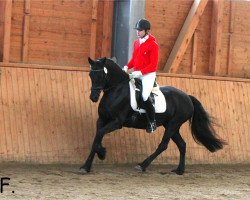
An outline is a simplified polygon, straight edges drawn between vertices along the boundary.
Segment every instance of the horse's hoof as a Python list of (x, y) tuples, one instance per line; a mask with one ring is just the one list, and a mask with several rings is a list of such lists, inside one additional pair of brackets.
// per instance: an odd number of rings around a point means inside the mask
[(80, 174), (85, 174), (89, 173), (89, 170), (87, 170), (84, 168), (80, 168), (79, 171)]
[(97, 155), (100, 160), (104, 160), (106, 157), (106, 149), (102, 147), (97, 153)]
[(98, 158), (101, 160), (105, 160), (106, 156), (106, 152), (101, 152), (103, 153), (97, 153)]
[(141, 165), (136, 165), (134, 168), (139, 172), (145, 172), (145, 169), (140, 166)]
[(171, 172), (176, 173), (178, 175), (183, 175), (184, 174), (184, 170), (181, 170), (177, 168), (177, 169), (172, 170)]

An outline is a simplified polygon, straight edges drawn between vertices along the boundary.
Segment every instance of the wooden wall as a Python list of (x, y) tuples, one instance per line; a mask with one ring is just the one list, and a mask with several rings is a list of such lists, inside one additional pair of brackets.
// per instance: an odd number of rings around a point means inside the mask
[[(223, 0), (223, 11), (221, 23), (222, 23), (221, 48), (220, 66), (219, 66), (218, 76), (241, 77), (250, 78), (250, 28), (249, 26), (250, 16), (249, 12), (250, 8), (250, 2), (248, 1)], [(152, 23), (152, 34), (155, 35), (160, 46), (159, 70), (163, 69), (165, 65), (182, 26), (193, 3), (193, 0), (177, 0), (162, 1), (146, 0), (146, 16)], [(210, 75), (209, 64), (212, 19), (213, 13), (213, 0), (207, 2), (208, 3), (197, 27), (195, 31), (196, 41), (191, 41), (178, 69), (177, 73), (186, 74), (192, 74), (192, 57), (194, 53), (193, 50), (196, 49), (196, 72), (193, 74)], [(193, 48), (193, 44), (198, 47)]]
[(250, 22), (250, 2), (248, 1), (243, 1), (239, 2), (235, 2), (232, 6), (233, 15), (232, 14), (230, 23), (231, 27), (231, 39), (230, 41), (231, 47), (232, 45), (230, 54), (232, 55), (231, 62), (232, 67), (231, 65), (232, 70), (231, 75), (241, 77), (245, 76), (244, 77), (250, 78)]
[[(9, 160), (42, 163), (81, 163), (86, 157), (89, 152), (95, 132), (95, 122), (97, 118), (97, 105), (89, 100), (90, 84), (87, 71), (78, 69), (63, 70), (62, 68), (40, 69), (27, 65), (20, 65), (10, 64), (8, 65), (1, 65), (2, 69), (0, 88), (0, 161)], [(217, 133), (229, 143), (224, 150), (214, 154), (210, 153), (201, 146), (196, 144), (193, 140), (187, 124), (183, 126), (181, 132), (187, 144), (187, 163), (245, 163), (250, 161), (250, 148), (248, 144), (250, 140), (250, 89), (250, 81), (239, 79), (209, 79), (205, 77), (198, 77), (158, 74), (158, 80), (161, 85), (171, 85), (197, 97), (202, 103), (209, 113), (216, 117), (220, 127), (216, 127)], [(159, 128), (155, 134), (148, 134), (144, 131), (125, 128), (108, 135), (104, 139), (104, 145), (107, 149), (107, 159), (102, 163), (137, 163), (153, 152), (161, 140), (163, 129)], [(177, 163), (179, 154), (176, 146), (171, 142), (167, 150), (154, 163)], [(95, 162), (102, 162), (96, 159)]]
[[(95, 131), (95, 121), (97, 117), (97, 104), (90, 103), (89, 96), (90, 86), (87, 69), (78, 66), (87, 65), (87, 56), (98, 57), (110, 56), (113, 1), (100, 0), (86, 1), (55, 0), (49, 1), (13, 0), (11, 18), (10, 63), (0, 63), (1, 72), (0, 79), (0, 161), (10, 160), (43, 163), (80, 163), (85, 159), (91, 146)], [(216, 128), (220, 136), (228, 141), (229, 145), (222, 151), (215, 154), (208, 153), (204, 148), (194, 143), (186, 123), (182, 129), (183, 135), (187, 143), (187, 163), (230, 163), (249, 162), (250, 157), (249, 148), (250, 101), (249, 80), (243, 79), (217, 78), (202, 76), (159, 74), (159, 84), (172, 85), (198, 97), (209, 112), (216, 116), (221, 127)], [(240, 77), (249, 78), (250, 50), (250, 39), (249, 14), (250, 2), (244, 1), (225, 1), (223, 5), (222, 55), (219, 76)], [(152, 32), (156, 37), (160, 46), (159, 70), (163, 68), (165, 64), (183, 23), (194, 0), (178, 0), (160, 1), (146, 0), (146, 16), (152, 23)], [(142, 131), (125, 128), (107, 136), (104, 140), (104, 144), (107, 148), (108, 154), (104, 163), (132, 163), (141, 161), (156, 148), (161, 139), (163, 129), (158, 129), (157, 134), (150, 135)], [(213, 9), (212, 2), (209, 1), (198, 26), (195, 32), (196, 40), (191, 42), (185, 54), (177, 73), (186, 74), (191, 74), (192, 58), (194, 51), (193, 44), (197, 46), (196, 75), (209, 75), (209, 56), (211, 37), (211, 18)], [(157, 159), (154, 163), (176, 163), (178, 158), (177, 148), (171, 142), (168, 150)], [(0, 62), (3, 43), (3, 17), (4, 1), (0, 1)], [(13, 64), (15, 63), (30, 63), (28, 64)]]
[[(85, 58), (90, 55), (96, 58), (104, 56), (110, 57), (111, 51), (112, 25), (113, 7), (113, 1), (98, 0), (86, 1), (55, 0), (43, 1), (13, 0), (12, 7), (10, 58), (10, 62), (19, 62), (43, 64), (57, 65), (82, 66), (88, 64)], [(221, 53), (219, 70), (216, 75), (221, 76), (250, 78), (250, 29), (249, 25), (250, 17), (249, 13), (250, 5), (250, 1), (221, 0), (223, 3), (221, 46)], [(193, 3), (193, 0), (177, 0), (162, 1), (146, 0), (146, 16), (152, 23), (152, 34), (155, 35), (160, 46), (159, 70), (163, 69), (174, 44), (189, 11)], [(209, 60), (210, 56), (211, 34), (213, 10), (213, 1), (209, 0), (195, 33), (195, 40), (191, 41), (176, 73), (187, 74), (211, 75)], [(0, 36), (3, 33), (4, 1), (0, 1)], [(196, 67), (196, 71), (192, 73), (192, 58), (195, 53), (196, 56), (195, 61)], [(2, 49), (3, 37), (0, 37), (0, 61)]]
[[(17, 0), (13, 0), (12, 6), (11, 47), (10, 62), (20, 62), (42, 64), (59, 65), (82, 66), (87, 64), (86, 57), (91, 56), (95, 58), (103, 55), (110, 56), (111, 52), (112, 17), (113, 9), (113, 2), (100, 0), (86, 1), (55, 0), (51, 1), (39, 1)], [(107, 8), (109, 11), (104, 12)]]

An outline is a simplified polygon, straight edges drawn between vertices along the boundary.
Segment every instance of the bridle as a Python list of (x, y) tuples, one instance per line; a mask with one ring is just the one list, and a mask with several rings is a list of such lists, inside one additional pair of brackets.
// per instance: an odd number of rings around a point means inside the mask
[[(90, 71), (97, 72), (97, 73), (100, 72), (104, 72), (105, 73), (105, 77), (104, 78), (106, 83), (107, 77), (107, 71), (105, 70), (107, 70), (105, 66), (103, 69), (98, 69), (96, 70), (91, 68)], [(104, 86), (94, 87), (95, 88), (91, 87), (91, 91), (97, 91), (104, 90), (104, 89), (105, 83)]]
[[(104, 89), (105, 85), (104, 83), (104, 86), (94, 87), (95, 88), (91, 87), (91, 91), (96, 91), (100, 92), (102, 89), (104, 92), (108, 91), (113, 88), (117, 87), (117, 85), (109, 87), (109, 88)], [(97, 73), (100, 72), (104, 71), (105, 75), (105, 76), (104, 78), (106, 83), (108, 75), (107, 68), (106, 69), (105, 64), (103, 69), (98, 69), (96, 70), (91, 68), (90, 71), (97, 72)], [(125, 82), (131, 80), (129, 79), (127, 80), (125, 80), (120, 83), (120, 84), (125, 83)]]

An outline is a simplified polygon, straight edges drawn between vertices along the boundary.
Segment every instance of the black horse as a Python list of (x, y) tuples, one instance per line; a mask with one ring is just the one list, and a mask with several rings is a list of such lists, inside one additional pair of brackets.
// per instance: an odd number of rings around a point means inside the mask
[[(93, 102), (97, 102), (102, 90), (104, 94), (99, 104), (98, 111), (99, 117), (97, 121), (97, 128), (91, 151), (84, 165), (80, 169), (80, 173), (86, 173), (90, 171), (95, 154), (102, 160), (105, 159), (106, 149), (102, 146), (102, 142), (104, 135), (118, 129), (124, 127), (128, 127), (140, 129), (145, 129), (147, 125), (147, 119), (145, 114), (137, 115), (137, 121), (133, 118), (135, 113), (130, 106), (130, 100), (129, 75), (122, 70), (119, 65), (114, 62), (110, 59), (102, 58), (95, 61), (90, 58), (88, 58), (91, 68), (89, 74), (92, 84), (90, 98)], [(179, 149), (180, 154), (180, 158), (178, 167), (172, 171), (177, 174), (182, 175), (185, 169), (185, 162), (186, 144), (180, 134), (179, 130), (183, 123), (189, 120), (193, 137), (196, 142), (202, 144), (211, 152), (221, 149), (225, 143), (217, 137), (212, 125), (211, 119), (199, 101), (195, 97), (188, 95), (182, 91), (170, 86), (160, 87), (160, 89), (165, 97), (167, 105), (167, 109), (164, 113), (156, 114), (156, 118), (157, 126), (163, 126), (165, 130), (162, 140), (155, 152), (136, 166), (136, 169), (143, 172), (157, 156), (167, 149), (170, 139), (172, 139)]]

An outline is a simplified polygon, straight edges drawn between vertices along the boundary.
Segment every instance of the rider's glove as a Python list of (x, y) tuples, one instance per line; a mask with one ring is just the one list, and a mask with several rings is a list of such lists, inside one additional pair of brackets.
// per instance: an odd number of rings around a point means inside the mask
[(132, 72), (132, 77), (134, 78), (138, 78), (142, 76), (142, 75), (141, 71), (136, 71)]
[(123, 71), (127, 73), (128, 69), (128, 66), (124, 66), (122, 69)]

